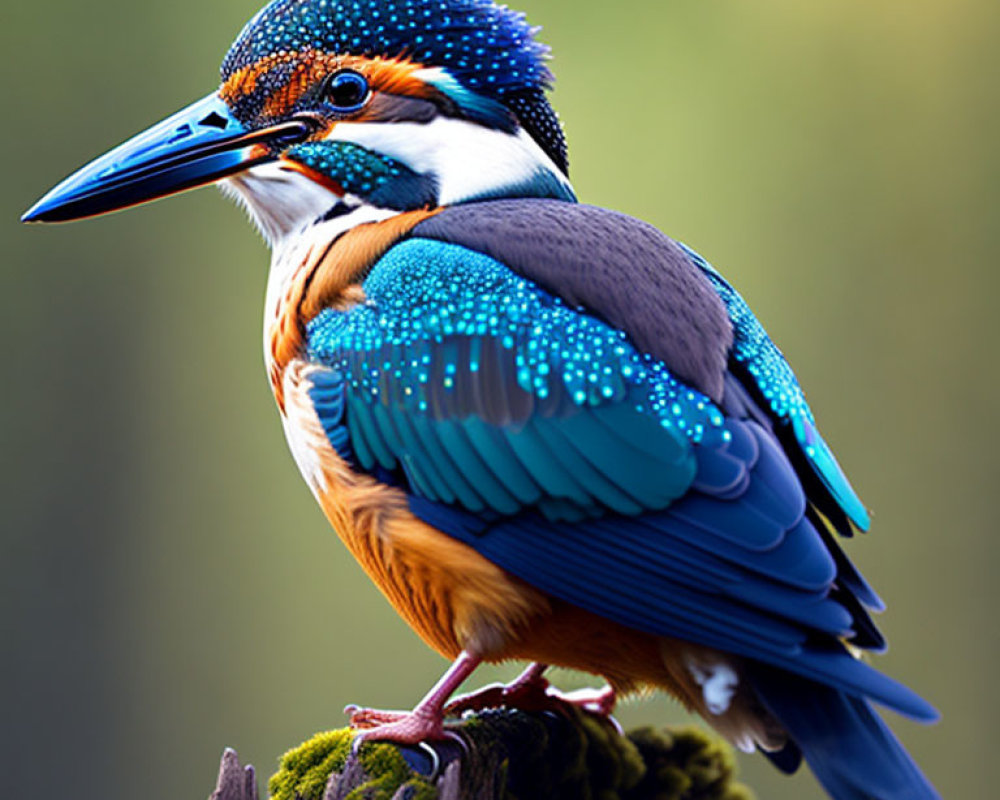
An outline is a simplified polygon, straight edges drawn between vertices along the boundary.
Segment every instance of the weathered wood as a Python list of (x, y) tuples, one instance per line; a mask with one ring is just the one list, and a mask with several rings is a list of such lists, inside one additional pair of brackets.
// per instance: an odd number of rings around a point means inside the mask
[[(601, 800), (752, 800), (750, 790), (735, 781), (734, 757), (729, 746), (717, 738), (692, 728), (663, 731), (644, 728), (622, 735), (607, 721), (582, 712), (565, 716), (548, 713), (534, 714), (505, 710), (490, 710), (464, 718), (453, 727), (459, 740), (413, 747), (371, 743), (352, 751), (353, 733), (346, 729), (319, 734), (282, 756), (278, 772), (269, 780), (272, 800), (501, 800), (548, 800), (552, 798), (593, 798)], [(253, 767), (241, 767), (235, 751), (224, 751), (217, 786), (209, 800), (258, 800)]]
[(226, 748), (221, 759), (216, 787), (210, 796), (208, 800), (258, 800), (256, 773), (252, 765), (241, 767), (236, 751), (230, 748)]

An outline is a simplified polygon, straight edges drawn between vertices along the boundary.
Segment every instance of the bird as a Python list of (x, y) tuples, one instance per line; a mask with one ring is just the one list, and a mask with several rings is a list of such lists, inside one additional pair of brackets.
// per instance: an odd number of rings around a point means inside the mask
[[(570, 179), (566, 138), (548, 95), (553, 83), (548, 50), (524, 15), (488, 0), (273, 0), (248, 22), (224, 58), (219, 89), (78, 170), (43, 197), (22, 218), (32, 222), (68, 221), (110, 212), (212, 183), (243, 204), (271, 248), (263, 340), (267, 373), (294, 460), (336, 533), (399, 614), (429, 646), (453, 662), (442, 678), (410, 712), (351, 707), (357, 741), (427, 742), (451, 736), (446, 719), (462, 708), (567, 704), (608, 716), (621, 695), (666, 690), (743, 751), (760, 751), (785, 773), (805, 762), (835, 800), (936, 798), (938, 794), (873, 707), (875, 703), (924, 723), (938, 712), (914, 692), (878, 671), (861, 656), (886, 645), (871, 616), (885, 605), (838, 543), (870, 526), (869, 514), (827, 445), (790, 365), (736, 289), (700, 254), (635, 217), (579, 202)], [(515, 682), (457, 698), (453, 694), (481, 662), (528, 662)], [(605, 688), (561, 695), (544, 677), (551, 665), (602, 676)]]

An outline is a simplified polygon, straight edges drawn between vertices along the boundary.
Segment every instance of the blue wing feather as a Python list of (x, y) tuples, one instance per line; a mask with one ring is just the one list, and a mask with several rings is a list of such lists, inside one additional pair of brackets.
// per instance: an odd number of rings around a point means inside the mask
[(683, 553), (669, 537), (650, 535), (655, 529), (646, 518), (620, 518), (560, 524), (536, 516), (477, 526), (464, 517), (464, 513), (413, 496), (410, 505), (415, 514), (477, 550), (502, 567), (535, 586), (583, 608), (635, 628), (696, 642), (777, 666), (856, 695), (867, 695), (904, 714), (925, 720), (936, 719), (936, 712), (915, 693), (850, 656), (834, 639), (818, 646), (812, 640), (819, 632), (840, 637), (851, 633), (852, 616), (825, 592), (801, 593), (798, 603), (788, 604), (769, 595), (774, 589), (767, 576), (746, 570), (744, 579), (728, 586), (717, 578), (718, 562), (712, 554), (690, 548)]
[(338, 455), (348, 461), (352, 460), (356, 445), (345, 422), (345, 380), (342, 372), (335, 370), (316, 370), (311, 377), (312, 387), (309, 392), (314, 408), (327, 436)]
[(468, 417), (461, 423), (470, 442), (497, 478), (512, 494), (520, 506), (530, 506), (538, 502), (542, 496), (542, 491), (522, 462), (518, 458), (508, 442), (497, 427), (489, 425), (477, 417)]

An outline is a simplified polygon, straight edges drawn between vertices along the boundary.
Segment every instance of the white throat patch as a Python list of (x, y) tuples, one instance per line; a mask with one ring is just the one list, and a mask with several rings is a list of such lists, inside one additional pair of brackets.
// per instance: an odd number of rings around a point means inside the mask
[(340, 198), (324, 186), (279, 162), (270, 162), (253, 167), (219, 183), (224, 193), (234, 198), (247, 210), (255, 225), (273, 249), (277, 249), (283, 240), (301, 232), (339, 203)]
[(277, 162), (272, 162), (254, 167), (220, 183), (222, 190), (243, 205), (268, 243), (272, 251), (265, 303), (263, 332), (265, 360), (270, 372), (271, 364), (270, 334), (272, 326), (277, 323), (291, 282), (299, 268), (309, 257), (314, 248), (327, 246), (345, 232), (360, 224), (385, 220), (400, 212), (364, 204), (354, 195), (339, 196), (304, 175)]

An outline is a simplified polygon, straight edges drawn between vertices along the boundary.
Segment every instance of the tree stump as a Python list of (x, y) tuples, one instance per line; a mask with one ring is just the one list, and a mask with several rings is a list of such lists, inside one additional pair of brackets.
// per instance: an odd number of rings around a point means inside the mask
[[(589, 800), (752, 800), (752, 793), (736, 781), (733, 750), (721, 740), (692, 727), (661, 731), (644, 727), (622, 735), (606, 720), (578, 711), (564, 715), (497, 709), (467, 715), (452, 728), (463, 740), (411, 746), (372, 742), (352, 751), (353, 734), (348, 728), (318, 734), (285, 754), (268, 786), (273, 800)], [(223, 755), (217, 786), (209, 800), (259, 800), (253, 766), (241, 767), (237, 754), (228, 748)]]

